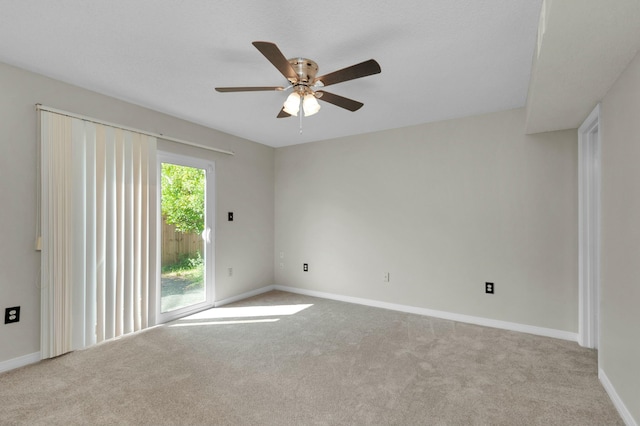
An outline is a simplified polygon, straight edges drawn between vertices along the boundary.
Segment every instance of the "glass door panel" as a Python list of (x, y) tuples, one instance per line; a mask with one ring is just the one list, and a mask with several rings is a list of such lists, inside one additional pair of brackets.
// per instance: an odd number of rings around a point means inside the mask
[(161, 157), (160, 168), (160, 263), (161, 267), (159, 295), (159, 313), (160, 323), (205, 307), (212, 302), (211, 270), (208, 264), (210, 245), (209, 235), (211, 230), (207, 216), (208, 193), (208, 171), (212, 166), (189, 164), (189, 161), (180, 161), (178, 156), (170, 156)]

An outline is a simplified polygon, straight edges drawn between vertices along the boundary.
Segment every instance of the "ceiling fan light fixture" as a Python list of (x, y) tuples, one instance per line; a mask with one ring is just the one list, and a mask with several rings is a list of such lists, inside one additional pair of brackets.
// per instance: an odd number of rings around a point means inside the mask
[(379, 64), (373, 59), (367, 60), (333, 72), (316, 77), (319, 68), (316, 62), (309, 59), (298, 57), (287, 60), (275, 43), (263, 41), (254, 41), (253, 44), (263, 55), (288, 81), (289, 86), (215, 87), (216, 91), (223, 92), (274, 91), (284, 91), (293, 88), (293, 92), (287, 98), (276, 118), (284, 118), (292, 116), (298, 116), (302, 127), (302, 117), (316, 114), (321, 108), (317, 98), (339, 107), (353, 112), (365, 105), (361, 102), (318, 89), (328, 86), (380, 73), (381, 69)]
[(321, 106), (318, 102), (316, 98), (313, 94), (306, 94), (303, 100), (303, 104), (304, 116), (310, 116), (316, 114), (320, 110)]
[(287, 98), (283, 106), (283, 110), (287, 113), (293, 116), (297, 116), (300, 108), (300, 95), (296, 92), (292, 92)]

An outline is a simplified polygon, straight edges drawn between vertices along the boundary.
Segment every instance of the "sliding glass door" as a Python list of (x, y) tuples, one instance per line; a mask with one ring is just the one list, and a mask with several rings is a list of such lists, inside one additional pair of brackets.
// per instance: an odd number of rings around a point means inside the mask
[(159, 227), (160, 279), (157, 297), (158, 322), (164, 322), (212, 306), (213, 300), (213, 240), (213, 207), (214, 169), (213, 164), (199, 159), (164, 153), (159, 153), (159, 180), (160, 190)]

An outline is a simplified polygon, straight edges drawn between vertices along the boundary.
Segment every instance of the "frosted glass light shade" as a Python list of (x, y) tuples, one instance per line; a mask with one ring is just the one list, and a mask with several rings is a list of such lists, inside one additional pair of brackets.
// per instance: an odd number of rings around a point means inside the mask
[(319, 111), (321, 107), (314, 95), (308, 94), (304, 96), (303, 102), (304, 116), (310, 116), (315, 114)]
[(300, 108), (300, 95), (296, 92), (292, 92), (288, 97), (285, 102), (283, 106), (283, 110), (287, 113), (293, 116), (297, 116)]

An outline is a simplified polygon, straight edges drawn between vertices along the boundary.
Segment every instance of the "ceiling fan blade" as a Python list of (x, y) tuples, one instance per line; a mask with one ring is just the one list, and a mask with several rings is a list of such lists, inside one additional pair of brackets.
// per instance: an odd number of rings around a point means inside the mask
[(290, 114), (284, 111), (284, 106), (280, 111), (278, 115), (277, 114), (277, 118), (286, 118), (291, 116)]
[(344, 97), (331, 93), (324, 91), (316, 91), (316, 94), (322, 94), (318, 99), (335, 105), (340, 107), (351, 111), (355, 111), (361, 108), (364, 104), (358, 101)]
[(380, 66), (375, 60), (371, 59), (370, 60), (359, 63), (319, 77), (315, 78), (314, 82), (321, 81), (325, 87), (326, 86), (367, 76), (382, 72)]
[(279, 49), (274, 43), (261, 41), (255, 41), (252, 44), (287, 78), (292, 83), (298, 80), (298, 76), (292, 66)]
[(216, 87), (215, 90), (219, 92), (238, 92), (259, 91), (281, 91), (285, 89), (284, 87), (280, 86), (265, 86), (261, 87)]

